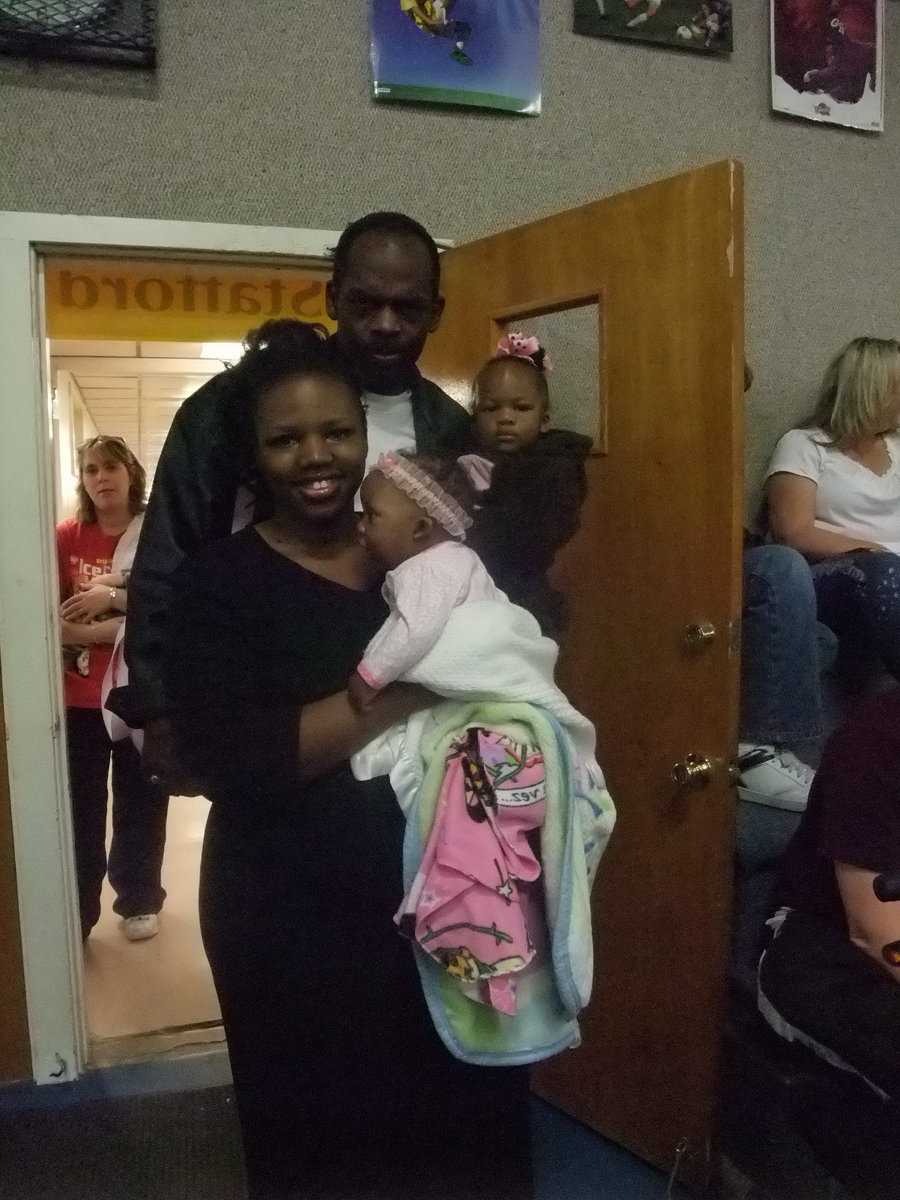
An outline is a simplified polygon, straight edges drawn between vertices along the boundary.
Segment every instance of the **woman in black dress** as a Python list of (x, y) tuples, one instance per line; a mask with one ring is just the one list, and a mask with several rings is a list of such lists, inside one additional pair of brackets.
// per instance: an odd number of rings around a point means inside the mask
[(398, 935), (392, 919), (402, 897), (401, 858), (403, 822), (386, 777), (367, 783), (354, 780), (346, 760), (377, 733), (429, 701), (426, 695), (398, 686), (386, 689), (364, 715), (350, 706), (344, 686), (388, 611), (357, 538), (354, 498), (364, 471), (367, 438), (359, 389), (313, 327), (263, 328), (249, 337), (249, 350), (238, 366), (253, 406), (248, 425), (264, 521), (202, 550), (181, 569), (170, 618), (165, 679), (184, 760), (203, 782), (212, 804), (204, 842), (200, 901), (201, 923), (228, 1040), (252, 1200), (375, 1200), (525, 1199), (532, 1194), (526, 1069), (472, 1067), (449, 1056), (430, 1023), (409, 944)]

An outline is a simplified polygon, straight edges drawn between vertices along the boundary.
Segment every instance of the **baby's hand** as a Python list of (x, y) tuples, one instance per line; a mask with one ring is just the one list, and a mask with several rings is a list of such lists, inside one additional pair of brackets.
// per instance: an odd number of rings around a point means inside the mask
[(370, 707), (378, 693), (363, 678), (358, 672), (354, 672), (348, 683), (347, 690), (349, 699), (352, 706), (357, 712), (364, 712)]

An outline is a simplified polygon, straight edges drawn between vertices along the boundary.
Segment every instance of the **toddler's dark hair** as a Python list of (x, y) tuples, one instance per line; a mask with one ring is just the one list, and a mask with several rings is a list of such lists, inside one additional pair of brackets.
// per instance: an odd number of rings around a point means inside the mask
[(474, 401), (477, 403), (480, 388), (487, 373), (498, 363), (506, 363), (521, 364), (522, 369), (528, 371), (536, 380), (541, 400), (545, 409), (549, 408), (549, 388), (546, 373), (542, 365), (547, 353), (542, 346), (534, 354), (527, 356), (517, 356), (502, 354), (498, 354), (490, 358), (480, 369), (475, 377), (472, 387)]
[(456, 502), (468, 516), (473, 518), (479, 502), (479, 494), (462, 467), (455, 458), (416, 453), (401, 450), (396, 452), (399, 457), (410, 463), (432, 479)]

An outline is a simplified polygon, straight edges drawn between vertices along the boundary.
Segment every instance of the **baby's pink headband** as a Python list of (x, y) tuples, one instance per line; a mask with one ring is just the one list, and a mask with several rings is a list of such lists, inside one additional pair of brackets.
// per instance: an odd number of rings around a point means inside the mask
[[(404, 455), (391, 451), (380, 456), (373, 467), (380, 472), (406, 494), (453, 537), (465, 542), (465, 533), (472, 523), (472, 519), (452, 496), (435, 480)], [(483, 491), (489, 488), (492, 466), (488, 460), (470, 453), (457, 459), (476, 491)]]
[(552, 364), (546, 352), (536, 337), (526, 335), (520, 332), (509, 331), (499, 341), (497, 345), (497, 358), (505, 356), (527, 359), (543, 373), (548, 375), (552, 370)]

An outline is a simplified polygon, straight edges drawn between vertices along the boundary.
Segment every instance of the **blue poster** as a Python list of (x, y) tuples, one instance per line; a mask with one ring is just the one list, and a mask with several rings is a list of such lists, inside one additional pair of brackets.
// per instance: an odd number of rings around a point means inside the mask
[(537, 115), (541, 105), (539, 0), (371, 0), (371, 50), (375, 98), (379, 100), (455, 104)]

